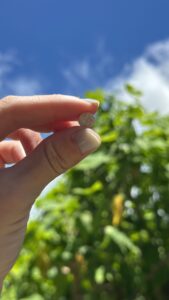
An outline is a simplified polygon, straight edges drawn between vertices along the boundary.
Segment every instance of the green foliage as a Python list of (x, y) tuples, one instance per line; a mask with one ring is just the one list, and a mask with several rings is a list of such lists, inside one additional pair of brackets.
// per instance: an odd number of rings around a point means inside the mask
[(138, 97), (142, 96), (142, 92), (138, 90), (130, 84), (126, 84), (125, 87), (126, 91), (133, 96)]
[[(137, 100), (132, 104), (127, 104), (116, 100), (113, 95), (104, 95), (104, 101), (101, 101), (100, 109), (97, 115), (96, 130), (102, 137), (102, 145), (98, 152), (91, 155), (62, 177), (53, 190), (46, 196), (38, 200), (36, 205), (39, 210), (38, 218), (29, 223), (27, 235), (20, 257), (5, 282), (2, 300), (56, 300), (65, 300), (69, 299), (78, 300), (121, 300), (168, 299), (169, 289), (169, 258), (168, 254), (169, 246), (169, 116), (161, 116), (156, 113), (147, 113), (139, 103), (138, 98), (141, 94), (128, 84), (127, 90)], [(88, 92), (86, 96), (101, 99), (104, 94), (100, 91), (95, 92)]]

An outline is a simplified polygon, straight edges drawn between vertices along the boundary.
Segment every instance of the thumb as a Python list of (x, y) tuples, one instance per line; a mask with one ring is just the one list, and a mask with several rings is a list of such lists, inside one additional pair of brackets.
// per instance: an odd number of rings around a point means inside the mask
[(25, 205), (32, 205), (34, 200), (48, 183), (56, 177), (63, 173), (75, 165), (79, 162), (85, 157), (89, 154), (94, 151), (100, 146), (101, 142), (99, 135), (89, 128), (77, 126), (78, 127), (72, 127), (50, 136), (41, 142), (34, 151), (21, 161), (11, 168), (15, 179), (18, 181), (19, 187), (22, 191), (24, 195), (24, 200), (26, 195), (30, 202)]

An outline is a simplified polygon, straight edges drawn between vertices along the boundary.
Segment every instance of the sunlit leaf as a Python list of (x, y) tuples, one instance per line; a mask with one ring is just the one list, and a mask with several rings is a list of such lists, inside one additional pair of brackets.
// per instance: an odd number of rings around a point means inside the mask
[(76, 169), (79, 170), (83, 170), (83, 171), (87, 170), (91, 170), (96, 168), (108, 162), (111, 158), (107, 156), (102, 152), (97, 152), (99, 153), (95, 153), (89, 156), (83, 161), (76, 166)]
[(126, 248), (127, 249), (133, 252), (135, 255), (139, 256), (141, 253), (139, 248), (135, 246), (129, 238), (122, 232), (112, 226), (106, 226), (105, 229), (105, 235), (109, 237), (118, 245), (122, 252), (125, 252)]

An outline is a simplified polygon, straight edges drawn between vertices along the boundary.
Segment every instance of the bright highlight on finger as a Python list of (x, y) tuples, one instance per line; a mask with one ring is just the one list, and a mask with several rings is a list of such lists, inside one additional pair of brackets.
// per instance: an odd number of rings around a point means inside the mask
[(4, 167), (5, 164), (15, 163), (23, 159), (26, 155), (24, 150), (20, 142), (18, 141), (2, 141), (4, 142), (0, 142), (0, 166), (1, 168)]

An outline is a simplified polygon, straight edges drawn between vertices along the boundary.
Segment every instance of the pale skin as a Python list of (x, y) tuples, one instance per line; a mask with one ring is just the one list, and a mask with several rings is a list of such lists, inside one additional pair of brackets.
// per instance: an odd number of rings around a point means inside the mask
[[(79, 116), (83, 113), (88, 112), (94, 114), (98, 108), (98, 101), (89, 102), (77, 97), (55, 94), (57, 95), (19, 96), (9, 96), (1, 99), (0, 104), (0, 290), (4, 279), (8, 273), (16, 260), (22, 246), (31, 207), (37, 197), (48, 183), (56, 177), (74, 166), (89, 154), (97, 149), (100, 145), (100, 138), (93, 130), (80, 127), (78, 122)], [(39, 132), (51, 132), (55, 132), (43, 141)], [(13, 163), (13, 167), (5, 168), (5, 164)], [(10, 140), (4, 140), (8, 137)]]

